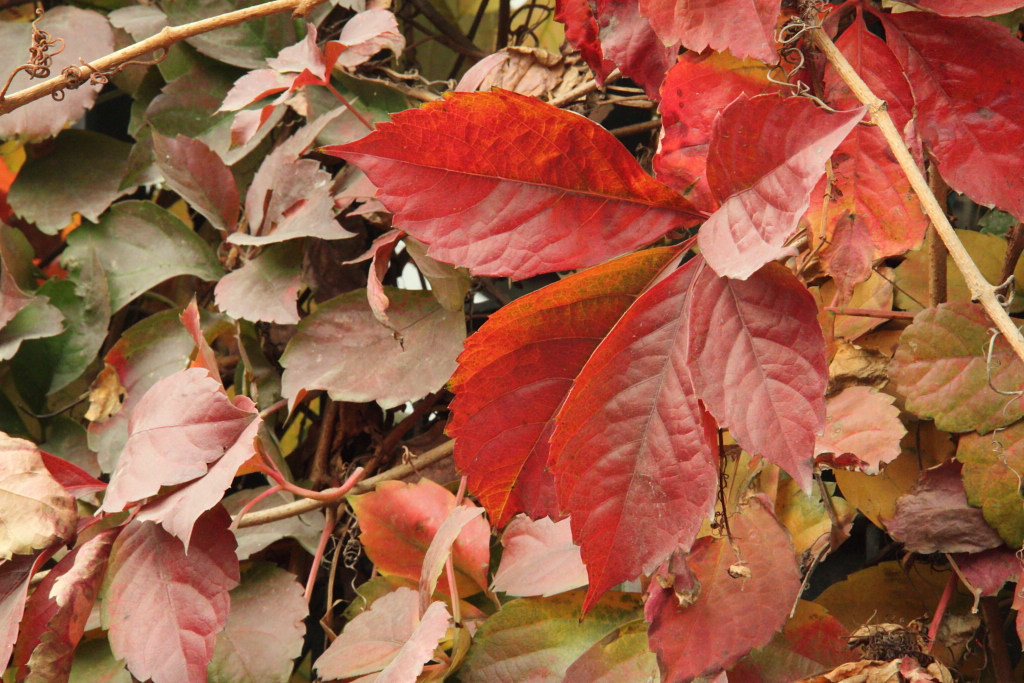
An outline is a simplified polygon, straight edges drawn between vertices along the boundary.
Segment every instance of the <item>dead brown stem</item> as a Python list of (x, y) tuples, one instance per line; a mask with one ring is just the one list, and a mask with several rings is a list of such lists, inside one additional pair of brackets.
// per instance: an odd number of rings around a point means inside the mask
[[(945, 245), (940, 238), (933, 223), (929, 228), (929, 289), (930, 305), (934, 307), (947, 301), (947, 258), (948, 252)], [(928, 176), (930, 189), (939, 202), (942, 208), (946, 208), (949, 189), (938, 171), (936, 166), (933, 162), (930, 167)]]

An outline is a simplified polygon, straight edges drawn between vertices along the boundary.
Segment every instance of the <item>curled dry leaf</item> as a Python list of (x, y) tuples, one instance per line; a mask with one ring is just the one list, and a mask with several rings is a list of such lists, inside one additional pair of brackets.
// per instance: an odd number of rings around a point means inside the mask
[(458, 92), (488, 91), (495, 87), (516, 92), (527, 96), (540, 97), (554, 89), (560, 82), (565, 70), (564, 59), (561, 55), (551, 53), (539, 48), (509, 46), (484, 58), (467, 71), (455, 89)]
[(89, 394), (89, 406), (84, 418), (92, 423), (102, 423), (108, 420), (121, 409), (127, 394), (127, 390), (121, 383), (119, 375), (115, 367), (106, 361), (103, 368), (91, 384)]

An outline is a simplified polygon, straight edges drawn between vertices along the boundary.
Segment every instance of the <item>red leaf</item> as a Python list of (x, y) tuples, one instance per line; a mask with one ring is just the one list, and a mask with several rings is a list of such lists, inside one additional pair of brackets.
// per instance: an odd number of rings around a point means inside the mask
[(684, 47), (699, 53), (709, 47), (716, 51), (728, 50), (740, 58), (753, 57), (769, 63), (777, 63), (775, 35), (780, 9), (778, 0), (640, 0), (640, 12), (651, 20), (651, 24), (665, 44), (681, 43)]
[(443, 261), (468, 267), (477, 274), (526, 278), (537, 274), (589, 266), (651, 242), (675, 227), (692, 225), (700, 216), (685, 199), (645, 174), (632, 156), (610, 133), (583, 117), (511, 92), (500, 90), (488, 93), (456, 93), (422, 108), (397, 114), (368, 136), (351, 144), (323, 149), (359, 166), (380, 189), (379, 198), (395, 215), (394, 225), (430, 245), (430, 255)]
[(816, 321), (816, 308), (812, 295), (785, 267), (770, 263), (745, 282), (716, 276), (707, 265), (696, 274), (689, 299), (689, 333), (687, 365), (699, 397), (721, 425), (727, 427), (743, 450), (763, 456), (786, 471), (806, 490), (810, 484), (814, 443), (824, 424), (825, 410), (824, 391), (827, 381), (824, 338)]
[(276, 323), (282, 325), (293, 325), (301, 321), (296, 304), (299, 292), (303, 287), (301, 276), (303, 253), (303, 242), (299, 240), (290, 240), (280, 244), (268, 245), (254, 258), (219, 280), (215, 288), (215, 295), (218, 308), (233, 318)]
[(377, 401), (383, 408), (391, 408), (422, 397), (440, 388), (450, 377), (465, 334), (464, 314), (443, 309), (429, 292), (404, 290), (388, 287), (384, 291), (390, 301), (389, 314), (394, 330), (381, 325), (370, 310), (365, 290), (352, 291), (320, 304), (316, 312), (303, 319), (281, 358), (285, 371), (282, 378), (282, 394), (294, 400), (301, 390), (325, 389), (335, 400), (358, 402)]
[(650, 99), (659, 100), (659, 90), (666, 73), (679, 53), (678, 43), (663, 45), (645, 17), (641, 15), (636, 0), (596, 0), (595, 6), (601, 46), (604, 57), (618, 67), (622, 73), (644, 89)]
[(911, 82), (917, 105), (917, 125), (922, 137), (936, 160), (943, 179), (956, 191), (965, 193), (980, 204), (996, 206), (1024, 219), (1024, 157), (1016, 152), (1024, 145), (1024, 121), (1019, 114), (1024, 108), (1024, 90), (1020, 87), (1024, 64), (1024, 45), (1005, 28), (989, 20), (967, 18), (951, 19), (916, 12), (886, 15), (886, 38)]
[(702, 226), (698, 239), (704, 258), (719, 275), (744, 279), (766, 263), (791, 253), (784, 245), (796, 228), (800, 218), (809, 206), (810, 193), (825, 171), (825, 163), (833, 151), (864, 115), (865, 107), (829, 115), (806, 98), (761, 95), (750, 98), (742, 95), (719, 115), (714, 124), (707, 162), (708, 181), (713, 195), (722, 205)]
[(419, 582), (420, 613), (425, 613), (430, 604), (430, 599), (436, 588), (438, 580), (447, 560), (452, 554), (452, 547), (464, 527), (478, 517), (484, 510), (475, 506), (461, 504), (451, 510), (434, 535), (424, 556)]
[(196, 354), (189, 367), (197, 367), (206, 370), (211, 378), (223, 386), (218, 365), (214, 351), (205, 338), (202, 330), (199, 312), (195, 297), (194, 295), (189, 304), (182, 312), (181, 321), (191, 337), (196, 347)]
[(16, 555), (10, 560), (0, 560), (0, 666), (5, 670), (18, 637), (19, 627), (25, 608), (31, 577), (53, 554), (54, 550), (45, 550), (37, 555)]
[[(218, 111), (236, 111), (260, 100), (275, 94), (296, 89), (295, 81), (306, 72), (316, 73), (321, 81), (325, 78), (328, 68), (324, 61), (324, 55), (317, 46), (317, 31), (315, 25), (307, 23), (307, 35), (302, 41), (281, 50), (277, 57), (265, 60), (270, 68), (250, 71), (236, 81), (226, 96)], [(264, 112), (269, 116), (266, 110), (284, 102), (289, 97), (286, 95), (279, 98), (271, 105), (264, 107)]]
[[(455, 505), (455, 495), (428, 479), (422, 479), (419, 483), (410, 485), (399, 482), (383, 482), (374, 492), (351, 497), (349, 501), (358, 520), (361, 531), (360, 539), (368, 556), (381, 574), (417, 580), (421, 577), (427, 547)], [(486, 590), (489, 561), (489, 544), (490, 532), (487, 522), (478, 518), (467, 523), (454, 544), (452, 555), (460, 598)], [(440, 593), (449, 594), (446, 581), (439, 585)]]
[(829, 453), (839, 456), (851, 454), (860, 461), (859, 468), (867, 474), (878, 474), (881, 465), (886, 464), (897, 458), (901, 454), (900, 441), (907, 432), (899, 417), (900, 410), (893, 405), (895, 397), (874, 391), (867, 386), (852, 386), (826, 400), (826, 416), (823, 434), (817, 438), (815, 445), (815, 455)]
[(741, 94), (752, 96), (774, 90), (776, 86), (767, 80), (768, 66), (754, 60), (738, 60), (727, 52), (708, 52), (703, 55), (687, 51), (669, 71), (661, 88), (661, 102), (659, 106), (663, 128), (659, 150), (653, 161), (653, 167), (658, 178), (689, 198), (700, 209), (710, 212), (718, 208), (718, 203), (712, 195), (706, 176), (706, 164), (713, 123), (721, 111)]
[(443, 602), (433, 602), (420, 620), (417, 592), (405, 587), (401, 587), (376, 600), (368, 609), (350, 621), (339, 636), (317, 660), (314, 665), (317, 675), (324, 679), (349, 678), (381, 671), (376, 680), (400, 683), (413, 683), (448, 629), (450, 617)]
[(915, 4), (941, 15), (953, 17), (980, 16), (993, 16), (1008, 13), (1023, 6), (1022, 0), (916, 0)]
[(75, 650), (84, 633), (85, 627), (103, 578), (112, 544), (120, 531), (119, 527), (103, 531), (65, 555), (43, 579), (28, 600), (14, 657), (20, 681), (30, 673), (35, 680), (67, 680)]
[(493, 580), (492, 590), (505, 593), (512, 596), (550, 596), (586, 585), (587, 581), (586, 569), (582, 561), (579, 547), (573, 543), (569, 518), (556, 522), (547, 517), (535, 521), (523, 516), (517, 516), (506, 527), (500, 539), (504, 550)]
[(498, 310), (467, 342), (449, 386), (455, 394), (448, 431), (456, 440), (454, 458), (457, 466), (468, 478), (469, 488), (487, 510), (495, 526), (503, 527), (513, 515), (523, 511), (535, 518), (559, 515), (551, 475), (547, 472), (549, 441), (555, 416), (573, 382), (603, 337), (630, 305), (680, 257), (676, 249), (652, 249), (623, 257), (574, 275), (518, 299)]
[(327, 50), (336, 45), (341, 49), (330, 54), (337, 55), (333, 64), (346, 68), (351, 69), (367, 61), (383, 49), (389, 50), (396, 55), (400, 55), (405, 46), (405, 39), (400, 31), (394, 14), (390, 10), (377, 8), (360, 12), (346, 22), (337, 40), (327, 44)]
[(885, 520), (886, 529), (895, 540), (904, 544), (908, 550), (922, 554), (965, 552), (972, 553), (1003, 546), (1003, 539), (985, 521), (982, 510), (969, 505), (961, 477), (962, 464), (954, 459), (921, 473), (910, 492), (896, 500), (896, 515), (890, 520)]
[(392, 254), (397, 243), (405, 235), (399, 230), (390, 230), (375, 239), (368, 250), (359, 257), (345, 262), (345, 264), (352, 264), (371, 259), (371, 265), (368, 276), (367, 285), (367, 297), (370, 307), (378, 321), (382, 324), (390, 327), (390, 322), (387, 315), (387, 309), (390, 302), (384, 290), (383, 279), (387, 272)]
[(183, 483), (205, 476), (212, 465), (240, 440), (250, 425), (257, 421), (255, 405), (247, 397), (239, 396), (232, 400), (228, 398), (219, 382), (213, 380), (202, 368), (189, 368), (162, 379), (151, 388), (135, 408), (129, 426), (129, 440), (113, 474), (101, 510), (116, 513), (130, 504), (158, 493), (160, 487)]
[[(671, 587), (663, 588), (655, 581), (644, 611), (650, 624), (649, 638), (652, 650), (658, 654), (663, 680), (683, 680), (729, 668), (751, 649), (764, 645), (785, 622), (800, 589), (800, 575), (787, 534), (760, 497), (740, 512), (730, 517), (732, 539), (700, 538), (686, 560), (700, 582), (701, 590), (697, 602), (687, 607), (680, 607)], [(750, 571), (749, 577), (733, 576), (737, 564)]]
[(70, 461), (50, 454), (44, 451), (40, 451), (42, 461), (50, 475), (67, 491), (79, 499), (92, 493), (102, 491), (107, 488), (107, 484), (97, 479)]
[(641, 295), (599, 345), (576, 380), (558, 415), (549, 458), (555, 476), (560, 506), (570, 514), (574, 539), (579, 544), (590, 581), (584, 612), (609, 588), (644, 573), (651, 574), (679, 546), (688, 551), (704, 519), (710, 515), (717, 489), (716, 434), (714, 425), (696, 399), (685, 365), (687, 292), (700, 261), (696, 260), (679, 269)]
[(556, 0), (554, 18), (564, 24), (566, 40), (579, 51), (584, 60), (593, 71), (599, 83), (603, 83), (604, 78), (615, 68), (615, 64), (603, 58), (601, 45), (598, 39), (598, 25), (588, 0)]
[(979, 596), (993, 596), (997, 594), (1005, 583), (1009, 581), (1017, 581), (1021, 572), (1022, 564), (1015, 551), (1004, 546), (977, 553), (956, 554), (954, 558), (963, 576), (972, 588), (979, 590)]
[(115, 542), (102, 595), (103, 621), (108, 626), (111, 648), (116, 656), (125, 660), (132, 675), (139, 680), (153, 679), (154, 683), (199, 683), (207, 680), (207, 665), (213, 653), (216, 635), (226, 624), (230, 605), (229, 592), (239, 581), (239, 570), (233, 535), (228, 529), (230, 519), (222, 507), (200, 517), (193, 534), (193, 542), (187, 554), (181, 542), (153, 523), (130, 522)]
[(238, 220), (240, 205), (240, 199), (234, 176), (218, 155), (200, 140), (179, 135), (174, 139), (153, 131), (153, 157), (168, 186), (188, 201), (189, 205), (209, 220), (214, 227), (223, 231), (233, 230)]

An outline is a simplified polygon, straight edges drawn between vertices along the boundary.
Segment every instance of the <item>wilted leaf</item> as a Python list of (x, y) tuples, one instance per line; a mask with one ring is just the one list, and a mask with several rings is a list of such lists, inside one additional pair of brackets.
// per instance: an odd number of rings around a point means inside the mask
[(89, 407), (84, 416), (85, 420), (95, 423), (103, 423), (119, 412), (126, 397), (126, 390), (121, 384), (116, 368), (106, 362), (89, 387)]
[(330, 56), (337, 55), (335, 65), (350, 70), (367, 61), (382, 50), (387, 49), (397, 56), (401, 54), (406, 42), (393, 13), (386, 9), (376, 8), (360, 12), (347, 21), (336, 41), (332, 41), (324, 47)]
[(297, 582), (295, 576), (271, 564), (259, 563), (246, 570), (239, 585), (230, 592), (230, 610), (225, 627), (217, 636), (207, 680), (213, 683), (287, 683), (290, 679), (294, 664), (293, 660), (300, 655), (306, 630), (304, 621), (309, 611), (304, 598), (302, 586)]
[[(455, 505), (455, 495), (428, 479), (422, 479), (418, 484), (408, 484), (392, 481), (382, 482), (374, 492), (351, 497), (350, 503), (359, 522), (360, 540), (367, 555), (381, 574), (418, 580), (422, 573), (425, 555), (431, 541)], [(489, 528), (485, 520), (477, 518), (469, 522), (454, 543), (452, 555), (459, 595), (465, 597), (486, 589), (489, 560)], [(446, 596), (449, 592), (445, 581), (437, 589)]]
[(1018, 422), (1008, 428), (989, 435), (969, 434), (961, 436), (957, 450), (957, 459), (963, 463), (962, 477), (968, 500), (972, 506), (980, 507), (986, 520), (999, 534), (1011, 548), (1020, 548), (1024, 540), (1024, 498), (1021, 493), (1019, 473), (1024, 472), (1024, 424)]
[(534, 521), (524, 515), (517, 515), (506, 527), (500, 540), (504, 549), (492, 583), (492, 591), (503, 592), (512, 596), (541, 596), (546, 597), (567, 591), (587, 584), (587, 573), (581, 557), (579, 547), (573, 543), (569, 519), (554, 522), (548, 516)]
[(790, 533), (795, 552), (800, 555), (806, 552), (816, 553), (827, 544), (833, 547), (847, 538), (857, 512), (844, 498), (837, 496), (834, 485), (826, 483), (825, 488), (829, 495), (827, 500), (822, 499), (822, 492), (815, 487), (810, 494), (803, 492), (792, 478), (783, 478), (778, 483), (774, 504), (775, 513), (779, 521)]
[(677, 261), (679, 255), (675, 249), (654, 249), (626, 256), (566, 278), (500, 308), (467, 342), (449, 386), (455, 394), (448, 431), (456, 440), (454, 459), (459, 469), (468, 476), (469, 487), (500, 529), (517, 512), (527, 512), (533, 518), (559, 514), (551, 475), (547, 472), (549, 443), (555, 416), (575, 379), (603, 337), (636, 298)]
[(181, 542), (154, 523), (131, 522), (119, 536), (112, 550), (107, 574), (102, 591), (103, 625), (108, 628), (111, 648), (116, 657), (125, 659), (132, 674), (139, 679), (153, 679), (154, 683), (201, 683), (207, 680), (207, 667), (214, 650), (216, 635), (226, 624), (230, 604), (229, 591), (239, 583), (239, 570), (227, 514), (219, 507), (201, 517), (193, 534), (191, 546), (187, 555)]
[[(286, 537), (293, 538), (312, 555), (315, 550), (325, 522), (323, 512), (314, 510), (300, 515), (269, 523), (236, 529), (235, 534), (238, 546), (236, 550), (240, 561), (244, 561), (275, 542)], [(247, 488), (232, 494), (223, 500), (223, 505), (233, 517), (250, 501), (270, 487), (265, 486), (256, 488)], [(284, 504), (294, 502), (293, 495), (282, 491), (263, 499), (252, 507), (249, 511), (257, 511)]]
[(969, 506), (961, 476), (961, 463), (950, 460), (938, 467), (924, 471), (910, 492), (896, 501), (896, 515), (885, 522), (886, 529), (894, 539), (904, 544), (908, 550), (922, 554), (964, 552), (979, 552), (1001, 546), (1003, 540), (985, 521), (981, 510)]
[(434, 593), (441, 573), (444, 569), (446, 562), (452, 555), (453, 544), (460, 535), (463, 528), (476, 519), (484, 510), (478, 507), (462, 504), (452, 508), (434, 534), (424, 556), (419, 582), (420, 613), (425, 613), (430, 605), (431, 597)]
[[(719, 275), (745, 279), (766, 263), (793, 252), (784, 247), (810, 203), (810, 193), (825, 171), (825, 161), (864, 115), (865, 107), (829, 115), (806, 98), (759, 95), (751, 98), (741, 95), (715, 119), (707, 160), (708, 182), (713, 196), (721, 205), (702, 226), (698, 238), (704, 258)], [(773, 140), (771, 145), (761, 143), (765, 140)]]
[(48, 546), (57, 541), (72, 538), (77, 520), (75, 500), (53, 477), (45, 466), (40, 452), (33, 443), (0, 433), (0, 517), (4, 521), (0, 525), (0, 560), (9, 560), (16, 554), (28, 554)]
[(899, 417), (899, 409), (893, 405), (895, 398), (863, 386), (853, 386), (826, 400), (826, 416), (823, 434), (817, 438), (815, 445), (815, 455), (830, 453), (838, 457), (849, 453), (861, 461), (857, 467), (868, 474), (877, 474), (881, 466), (897, 458), (901, 452), (900, 441), (907, 432)]
[(1017, 359), (1004, 338), (996, 334), (990, 355), (991, 323), (979, 304), (949, 303), (922, 311), (902, 334), (899, 347), (890, 366), (890, 376), (900, 394), (906, 397), (906, 409), (924, 418), (933, 419), (939, 429), (954, 432), (978, 431), (984, 433), (1012, 423), (1024, 415), (1020, 399), (996, 391), (1014, 392), (1024, 384), (1024, 365)]
[(689, 299), (689, 327), (687, 365), (698, 396), (717, 420), (747, 452), (763, 456), (790, 474), (805, 489), (809, 487), (815, 439), (825, 421), (824, 391), (827, 379), (824, 342), (816, 317), (816, 306), (808, 290), (784, 267), (771, 263), (745, 281), (717, 277), (707, 264), (695, 276)]
[(386, 409), (420, 398), (442, 386), (450, 377), (465, 334), (464, 315), (441, 308), (429, 292), (384, 288), (390, 302), (389, 314), (395, 332), (378, 323), (369, 307), (364, 290), (358, 290), (341, 295), (321, 304), (313, 314), (303, 319), (281, 358), (281, 364), (285, 369), (282, 379), (282, 394), (292, 400), (302, 390), (324, 389), (336, 400), (359, 402), (376, 401)]
[(359, 257), (345, 262), (345, 266), (370, 259), (371, 263), (367, 280), (367, 299), (371, 309), (379, 322), (383, 325), (390, 327), (387, 311), (390, 302), (384, 291), (383, 280), (387, 272), (396, 245), (404, 235), (401, 231), (390, 230), (375, 239), (367, 251)]
[(431, 292), (444, 309), (455, 311), (463, 311), (467, 294), (472, 284), (472, 280), (466, 270), (442, 263), (426, 255), (427, 246), (413, 238), (407, 237), (404, 242), (405, 247), (416, 266), (429, 283)]
[[(280, 49), (295, 42), (297, 36), (295, 23), (288, 14), (273, 14), (191, 37), (187, 41), (205, 55), (229, 64), (248, 69), (264, 67), (264, 60), (277, 54)], [(168, 16), (169, 23), (176, 26), (211, 17), (249, 6), (241, 0), (169, 0), (162, 5)]]
[(624, 681), (656, 681), (660, 679), (660, 673), (655, 655), (649, 650), (646, 624), (640, 620), (622, 626), (595, 643), (568, 668), (562, 683), (616, 683)]
[(661, 88), (661, 101), (659, 105), (663, 128), (658, 152), (653, 159), (653, 168), (659, 179), (686, 196), (700, 209), (710, 212), (719, 206), (708, 184), (706, 167), (713, 122), (720, 112), (743, 93), (752, 96), (774, 90), (776, 86), (767, 80), (768, 67), (760, 61), (737, 59), (727, 52), (685, 52), (668, 72)]
[(996, 206), (1024, 220), (1024, 157), (1015, 152), (1024, 142), (1024, 123), (1018, 115), (1024, 105), (1024, 93), (1016, 85), (1024, 68), (1024, 45), (1004, 27), (988, 20), (969, 18), (949, 19), (925, 13), (886, 14), (886, 39), (911, 82), (917, 107), (916, 124), (945, 181), (955, 190), (966, 193), (979, 204)]
[(620, 583), (654, 571), (679, 546), (688, 551), (704, 520), (712, 514), (718, 479), (716, 426), (699, 403), (686, 368), (686, 314), (689, 287), (704, 262), (696, 258), (649, 289), (628, 309), (589, 358), (558, 413), (549, 456), (561, 507), (570, 514), (574, 539), (580, 545), (590, 584), (584, 606), (585, 612), (603, 592)]
[(551, 53), (538, 48), (519, 46), (508, 46), (480, 60), (463, 75), (455, 89), (460, 92), (488, 91), (494, 88), (509, 90), (528, 96), (541, 97), (557, 87), (566, 71), (565, 59), (562, 55)]
[(383, 671), (372, 681), (414, 682), (448, 628), (450, 617), (443, 602), (432, 603), (421, 620), (416, 592), (408, 588), (401, 587), (377, 600), (368, 609), (350, 621), (339, 636), (314, 664), (318, 676), (329, 679), (346, 678)]
[[(37, 226), (44, 233), (55, 234), (71, 222), (74, 212), (91, 221), (97, 221), (113, 201), (125, 193), (120, 187), (122, 178), (127, 170), (131, 146), (127, 143), (93, 131), (77, 130), (66, 130), (57, 137), (49, 154), (27, 162), (14, 181), (7, 200), (18, 215)], [(4, 21), (0, 26), (10, 24)]]
[[(486, 93), (456, 93), (417, 110), (400, 113), (361, 141), (324, 149), (359, 166), (380, 189), (378, 197), (395, 215), (394, 226), (430, 245), (429, 255), (443, 261), (468, 267), (477, 274), (525, 278), (536, 274), (589, 266), (651, 242), (675, 227), (692, 225), (700, 217), (687, 201), (645, 174), (627, 150), (604, 129), (578, 115), (508, 91)], [(436, 130), (446, 130), (445, 137), (436, 136)]]
[(87, 621), (103, 579), (111, 546), (121, 529), (106, 529), (65, 555), (43, 579), (28, 600), (14, 656), (14, 662), (18, 668), (18, 679), (33, 683), (45, 683), (67, 679), (76, 648), (84, 633)]
[(524, 681), (539, 683), (560, 683), (569, 667), (595, 643), (622, 625), (635, 620), (640, 616), (640, 605), (636, 596), (623, 593), (607, 593), (581, 621), (580, 616), (585, 591), (580, 590), (544, 598), (520, 598), (504, 604), (502, 609), (487, 619), (477, 632), (464, 665), (460, 672), (460, 679), (466, 683), (517, 683)]
[(222, 231), (232, 230), (237, 222), (240, 208), (240, 199), (234, 176), (217, 154), (201, 141), (180, 135), (174, 138), (164, 136), (153, 132), (153, 149), (155, 161), (169, 187), (189, 202), (190, 206), (209, 220), (212, 225)]
[(95, 224), (84, 224), (69, 235), (67, 248), (62, 255), (62, 264), (69, 270), (81, 269), (94, 251), (107, 277), (112, 311), (116, 312), (143, 292), (171, 277), (187, 274), (206, 280), (218, 280), (224, 273), (215, 255), (205, 241), (171, 213), (149, 201), (125, 201), (114, 206)]
[(215, 287), (215, 297), (218, 308), (234, 318), (262, 322), (271, 322), (283, 325), (294, 325), (300, 321), (296, 303), (299, 292), (303, 286), (301, 276), (303, 241), (294, 240), (267, 246), (258, 256), (248, 261), (240, 268), (222, 277)]
[[(685, 560), (701, 584), (700, 595), (692, 605), (680, 607), (671, 587), (665, 588), (655, 581), (644, 613), (650, 623), (649, 637), (652, 650), (657, 653), (663, 677), (672, 680), (688, 680), (729, 667), (750, 650), (765, 644), (784, 624), (799, 592), (801, 581), (788, 536), (762, 499), (756, 498), (729, 519), (733, 540), (702, 537)], [(734, 577), (730, 570), (737, 563), (749, 570), (749, 577)]]
[[(49, 7), (37, 27), (64, 41), (62, 52), (54, 57), (49, 65), (51, 74), (60, 74), (64, 68), (72, 65), (79, 66), (79, 59), (89, 62), (114, 51), (114, 33), (105, 18), (95, 11), (68, 6)], [(92, 107), (102, 86), (87, 83), (76, 90), (66, 90), (60, 103), (47, 98), (30, 103), (0, 117), (0, 139), (20, 137), (35, 140), (58, 134)], [(26, 62), (32, 42), (32, 26), (27, 22), (6, 20), (0, 23), (0, 43), (4, 48), (0, 53), (0, 72), (5, 80), (20, 65)], [(12, 82), (8, 94), (13, 94), (33, 84), (26, 72), (19, 72)], [(49, 54), (58, 51), (56, 46)]]

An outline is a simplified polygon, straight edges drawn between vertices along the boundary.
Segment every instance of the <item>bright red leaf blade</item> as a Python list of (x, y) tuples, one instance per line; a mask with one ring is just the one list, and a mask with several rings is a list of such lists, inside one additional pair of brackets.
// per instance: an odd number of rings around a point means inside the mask
[(790, 474), (805, 490), (810, 486), (814, 445), (825, 419), (824, 392), (828, 377), (823, 334), (817, 323), (817, 308), (811, 294), (785, 267), (770, 263), (745, 281), (719, 277), (706, 264), (695, 276), (689, 299), (689, 329), (687, 365), (699, 398), (721, 425), (727, 429), (745, 451), (761, 455)]
[(367, 137), (347, 145), (323, 149), (359, 166), (380, 189), (378, 197), (395, 215), (394, 226), (430, 245), (429, 254), (439, 260), (468, 267), (475, 274), (524, 278), (537, 274), (590, 266), (649, 243), (673, 229), (691, 226), (701, 217), (692, 205), (673, 191), (646, 175), (631, 154), (610, 133), (583, 117), (512, 92), (499, 90), (488, 93), (455, 93), (438, 102), (397, 114)]
[(610, 587), (652, 572), (680, 546), (688, 550), (701, 526), (712, 511), (718, 478), (716, 426), (698, 402), (685, 366), (687, 293), (700, 259), (677, 270), (639, 297), (595, 351), (575, 382), (558, 415), (551, 443), (550, 459), (561, 507), (570, 514), (574, 540), (579, 544), (590, 581), (584, 612)]
[(766, 263), (792, 253), (785, 245), (809, 205), (811, 191), (825, 172), (825, 164), (833, 151), (860, 120), (866, 110), (864, 106), (847, 112), (827, 113), (808, 99), (799, 97), (781, 98), (775, 95), (761, 95), (751, 98), (741, 95), (720, 114), (713, 126), (707, 161), (708, 182), (713, 195), (721, 205), (701, 227), (698, 240), (705, 259), (719, 275), (742, 279), (748, 277)]
[(644, 89), (650, 99), (657, 101), (659, 97), (659, 90), (666, 73), (679, 53), (679, 43), (664, 45), (659, 39), (647, 18), (642, 16), (635, 0), (597, 0), (595, 5), (599, 39), (603, 56), (618, 67), (622, 73)]
[(716, 51), (727, 50), (741, 58), (753, 57), (772, 64), (777, 63), (775, 33), (780, 11), (778, 2), (774, 0), (640, 0), (640, 12), (651, 20), (651, 24), (666, 45), (678, 43), (695, 52), (702, 52), (709, 47)]

